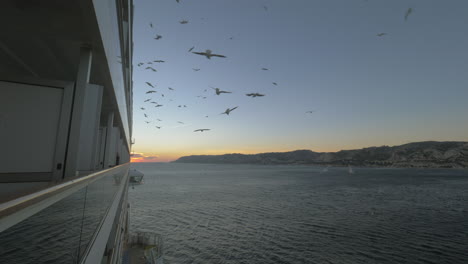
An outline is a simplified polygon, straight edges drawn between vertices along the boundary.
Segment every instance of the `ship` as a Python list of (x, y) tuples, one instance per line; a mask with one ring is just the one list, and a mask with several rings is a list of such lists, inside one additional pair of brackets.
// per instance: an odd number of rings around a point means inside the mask
[(122, 263), (126, 246), (131, 239), (129, 232), (129, 212), (128, 191), (132, 141), (133, 71), (133, 22), (134, 6), (132, 0), (81, 0), (59, 1), (3, 0), (0, 4), (0, 24), (2, 35), (0, 41), (0, 137), (2, 141), (2, 149), (0, 153), (0, 263)]

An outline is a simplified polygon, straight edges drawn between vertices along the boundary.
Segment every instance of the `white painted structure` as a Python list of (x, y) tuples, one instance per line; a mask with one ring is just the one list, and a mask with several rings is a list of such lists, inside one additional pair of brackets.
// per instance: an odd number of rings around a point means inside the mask
[[(115, 191), (115, 198), (109, 206), (99, 229), (86, 250), (79, 248), (76, 261), (86, 263), (99, 263), (103, 259), (112, 263), (120, 263), (121, 243), (115, 239), (124, 237), (119, 230), (126, 227), (127, 215), (126, 206), (128, 171), (130, 157), (132, 126), (132, 50), (133, 0), (81, 0), (57, 1), (2, 0), (0, 6), (0, 107), (0, 226), (5, 233), (22, 219), (26, 219), (83, 189), (99, 182), (98, 178), (108, 179)], [(88, 177), (80, 182), (81, 177)]]

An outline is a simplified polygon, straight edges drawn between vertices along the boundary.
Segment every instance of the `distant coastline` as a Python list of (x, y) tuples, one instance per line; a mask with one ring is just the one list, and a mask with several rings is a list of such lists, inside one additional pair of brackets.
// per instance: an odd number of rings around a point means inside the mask
[(429, 141), (417, 142), (396, 146), (386, 146), (374, 147), (352, 150), (343, 150), (336, 152), (316, 152), (309, 150), (299, 150), (287, 152), (277, 152), (253, 154), (242, 154), (238, 153), (218, 155), (200, 155), (184, 156), (172, 162), (179, 163), (196, 163), (219, 164), (263, 164), (267, 165), (284, 164), (339, 166), (382, 167), (411, 168), (468, 168), (468, 142), (459, 142), (449, 141), (445, 142)]

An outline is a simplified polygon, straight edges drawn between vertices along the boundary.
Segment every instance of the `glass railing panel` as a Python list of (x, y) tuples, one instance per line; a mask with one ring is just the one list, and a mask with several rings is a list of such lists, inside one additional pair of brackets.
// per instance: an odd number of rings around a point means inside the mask
[(86, 186), (63, 199), (4, 231), (0, 233), (0, 263), (13, 263), (30, 264), (45, 263), (76, 263), (78, 259), (78, 253), (84, 205), (85, 201)]
[(101, 222), (106, 215), (109, 208), (115, 199), (121, 199), (115, 195), (122, 184), (125, 184), (124, 179), (127, 179), (126, 174), (128, 170), (128, 166), (124, 166), (123, 168), (107, 173), (107, 175), (87, 186), (86, 197), (84, 212), (84, 218), (80, 244), (80, 252), (79, 257), (81, 258), (92, 240), (95, 233), (97, 232)]

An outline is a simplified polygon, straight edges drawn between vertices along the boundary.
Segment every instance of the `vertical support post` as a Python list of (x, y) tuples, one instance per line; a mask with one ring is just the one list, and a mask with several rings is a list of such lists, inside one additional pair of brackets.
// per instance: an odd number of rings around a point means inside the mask
[(65, 177), (71, 177), (76, 176), (77, 170), (79, 149), (80, 145), (80, 139), (81, 127), (83, 122), (82, 117), (87, 86), (89, 82), (91, 69), (92, 55), (92, 51), (90, 47), (83, 47), (80, 48), (80, 60), (76, 79), (72, 113), (68, 145), (67, 156), (65, 168)]
[(110, 164), (109, 160), (111, 152), (111, 147), (114, 142), (112, 142), (113, 124), (114, 116), (114, 112), (110, 112), (108, 115), (107, 123), (106, 136), (105, 150), (104, 159), (104, 168), (108, 168)]

